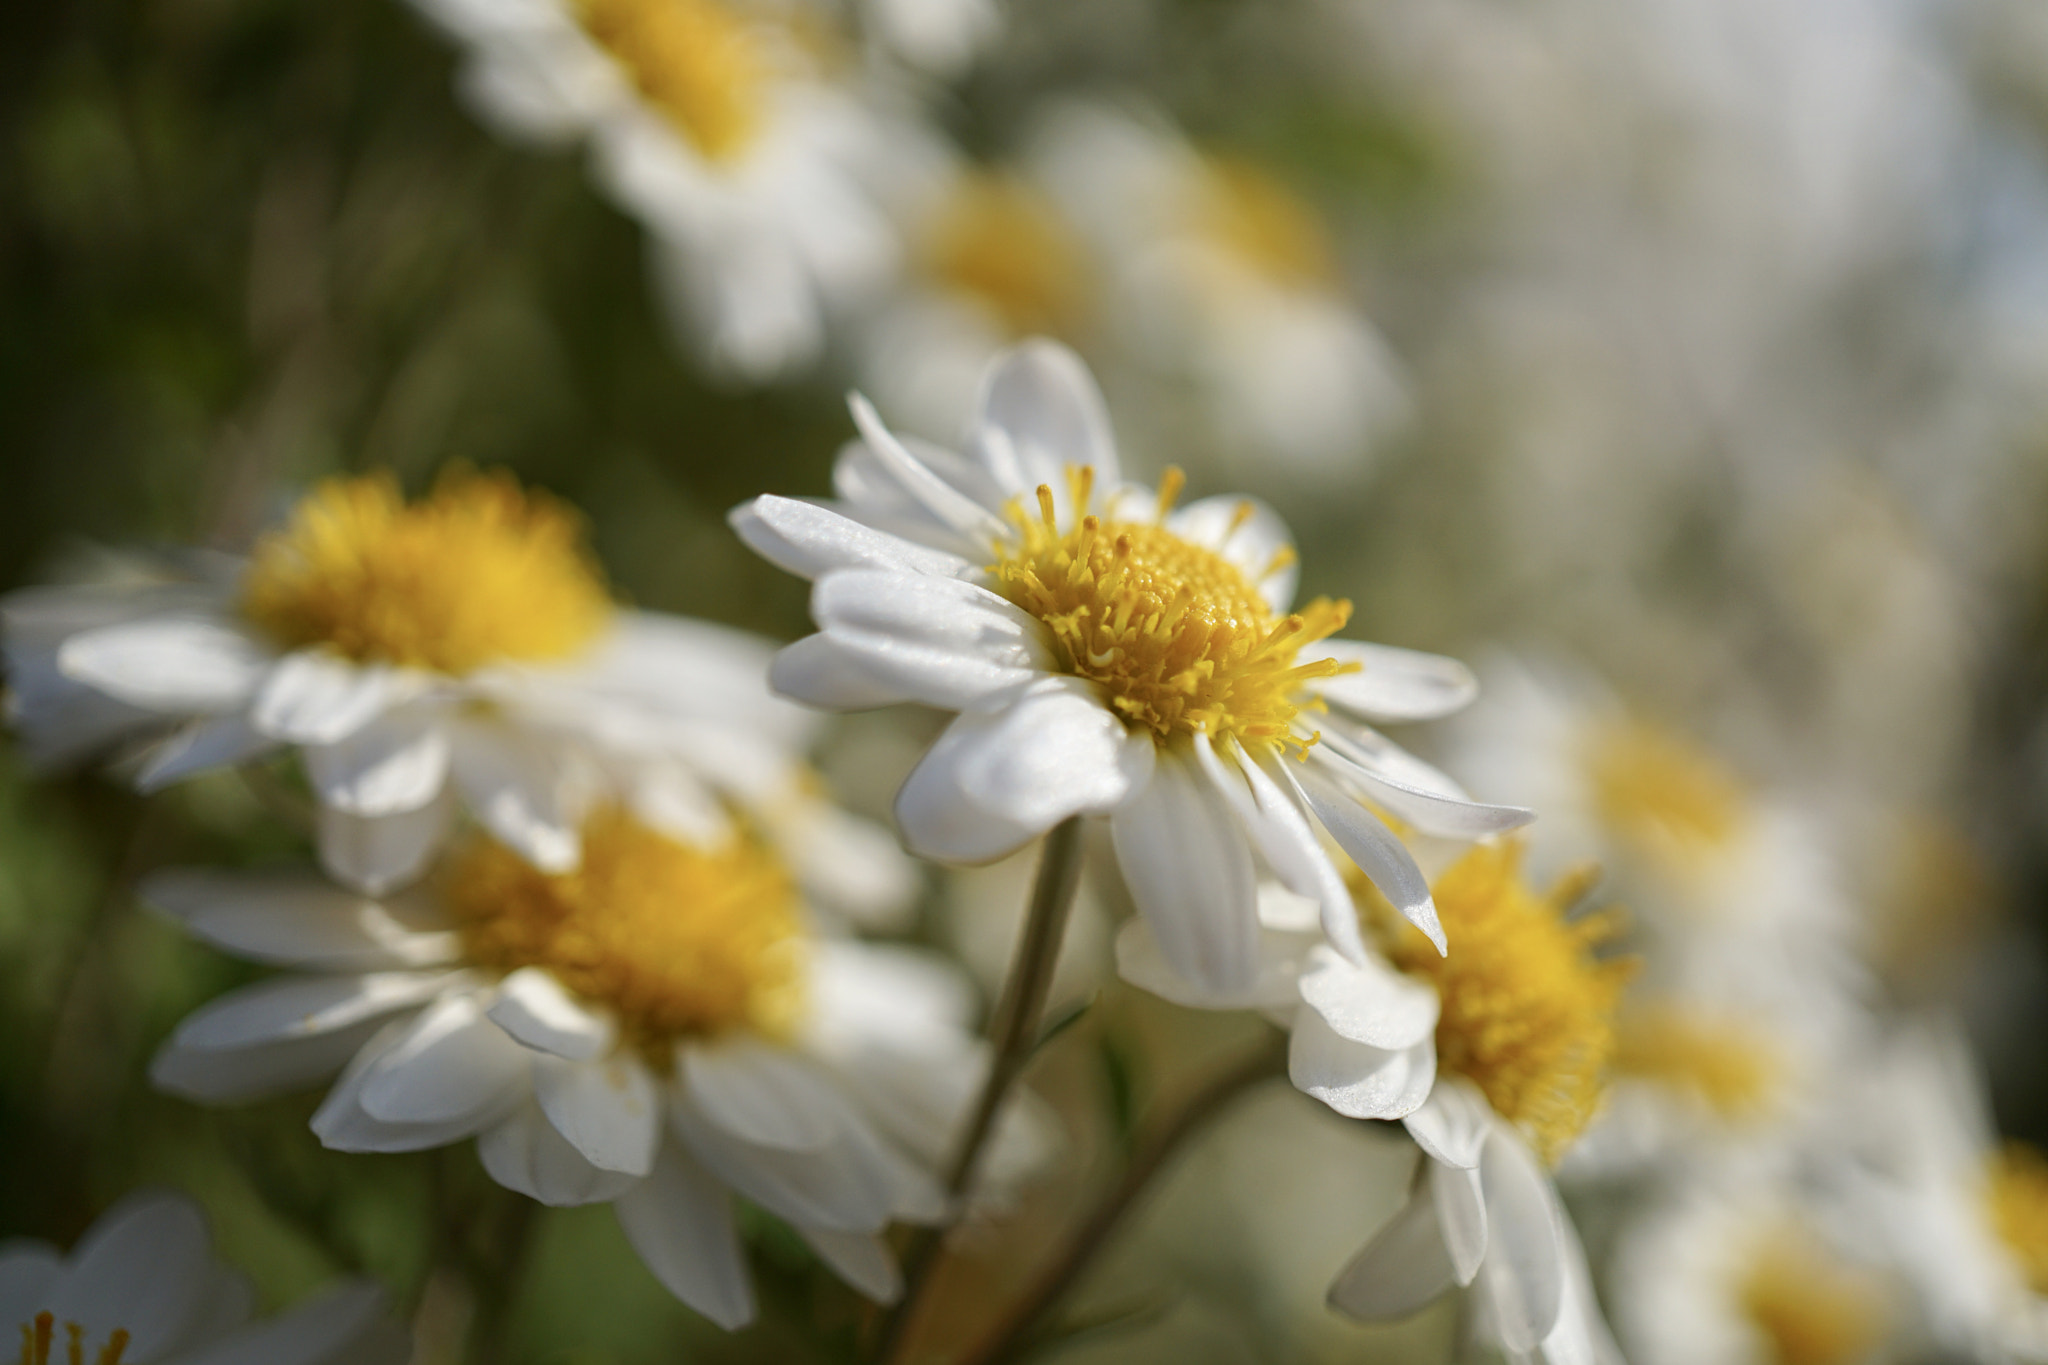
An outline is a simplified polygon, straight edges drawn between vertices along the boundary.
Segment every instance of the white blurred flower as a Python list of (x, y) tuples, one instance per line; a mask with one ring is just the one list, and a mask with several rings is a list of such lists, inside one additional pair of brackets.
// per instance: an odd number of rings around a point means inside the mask
[(1331, 1304), (1361, 1319), (1398, 1318), (1418, 1310), (1454, 1286), (1474, 1286), (1490, 1332), (1515, 1359), (1539, 1355), (1556, 1365), (1617, 1360), (1600, 1319), (1582, 1250), (1547, 1171), (1580, 1133), (1599, 1103), (1614, 1040), (1612, 1015), (1633, 963), (1595, 957), (1616, 926), (1605, 917), (1565, 918), (1584, 881), (1541, 898), (1520, 880), (1518, 845), (1481, 843), (1435, 881), (1435, 903), (1455, 949), (1440, 957), (1411, 928), (1391, 922), (1378, 926), (1384, 954), (1347, 962), (1323, 942), (1309, 906), (1271, 890), (1262, 900), (1261, 966), (1251, 989), (1221, 993), (1190, 982), (1165, 960), (1148, 926), (1134, 921), (1120, 934), (1116, 954), (1124, 978), (1178, 1003), (1200, 1008), (1260, 1008), (1290, 1029), (1289, 1072), (1295, 1086), (1348, 1118), (1402, 1121), (1426, 1158), (1409, 1200), (1332, 1283)]
[(848, 816), (817, 795), (797, 756), (811, 724), (803, 712), (765, 693), (766, 642), (712, 625), (614, 607), (584, 547), (572, 512), (499, 476), (458, 475), (409, 506), (383, 479), (334, 481), (312, 492), (245, 564), (226, 562), (207, 581), (168, 586), (36, 589), (6, 599), (4, 621), (17, 724), (44, 750), (72, 753), (123, 734), (177, 727), (142, 761), (137, 782), (146, 791), (212, 767), (297, 747), (318, 800), (320, 853), (331, 873), (373, 894), (404, 884), (424, 868), (450, 829), (456, 791), (475, 818), (542, 867), (565, 870), (578, 860), (577, 828), (597, 790), (616, 785), (647, 819), (686, 832), (702, 827), (724, 800), (790, 837), (803, 871), (823, 859), (838, 871), (832, 909), (866, 920), (902, 904), (914, 876), (884, 830)]
[(385, 1316), (383, 1292), (367, 1282), (353, 1282), (328, 1291), (270, 1320), (251, 1320), (255, 1292), (243, 1275), (215, 1261), (205, 1219), (189, 1199), (153, 1191), (132, 1195), (99, 1217), (68, 1257), (41, 1241), (13, 1240), (0, 1246), (0, 1330), (18, 1330), (22, 1365), (80, 1365), (89, 1359), (99, 1365), (403, 1365), (411, 1351), (406, 1333)]
[[(652, 233), (653, 269), (678, 331), (721, 372), (751, 380), (771, 379), (809, 364), (821, 353), (830, 309), (884, 279), (896, 264), (898, 242), (873, 193), (893, 142), (889, 117), (834, 71), (813, 23), (750, 0), (418, 0), (419, 7), (468, 49), (461, 87), (478, 114), (506, 135), (543, 144), (589, 142), (601, 186)], [(931, 36), (926, 15), (893, 26)]]
[[(937, 1221), (947, 1208), (930, 1168), (943, 1160), (985, 1071), (985, 1050), (966, 1030), (970, 993), (953, 971), (919, 953), (812, 935), (793, 876), (774, 848), (740, 825), (688, 842), (649, 827), (618, 807), (600, 807), (584, 829), (585, 857), (576, 872), (546, 873), (483, 837), (452, 853), (428, 887), (379, 903), (310, 877), (190, 871), (159, 873), (142, 887), (143, 899), (226, 951), (293, 970), (210, 1003), (180, 1024), (151, 1068), (158, 1086), (202, 1101), (231, 1102), (306, 1086), (340, 1071), (311, 1125), (326, 1146), (346, 1151), (413, 1151), (476, 1138), (483, 1165), (499, 1183), (550, 1205), (609, 1203), (647, 1266), (678, 1297), (727, 1328), (750, 1321), (755, 1304), (730, 1205), (735, 1192), (787, 1221), (848, 1284), (879, 1301), (899, 1292), (898, 1268), (880, 1234), (891, 1220)], [(998, 1181), (1037, 1161), (1044, 1143), (1029, 1112), (1012, 1108), (992, 1165)]]
[(958, 76), (1003, 33), (1003, 14), (996, 0), (860, 0), (860, 12), (868, 32), (886, 48), (911, 65), (940, 76)]
[(1375, 804), (1425, 832), (1472, 839), (1525, 823), (1527, 810), (1473, 804), (1451, 780), (1383, 739), (1367, 722), (1427, 719), (1462, 707), (1473, 693), (1469, 673), (1453, 660), (1329, 637), (1348, 620), (1348, 604), (1320, 598), (1288, 614), (1296, 574), (1293, 550), (1277, 514), (1247, 497), (1215, 497), (1176, 509), (1177, 477), (1157, 494), (1123, 484), (1100, 397), (1078, 358), (1047, 341), (1014, 350), (990, 370), (969, 456), (897, 439), (859, 398), (853, 406), (864, 440), (843, 452), (834, 477), (844, 500), (831, 507), (766, 496), (735, 510), (733, 522), (748, 544), (784, 568), (815, 580), (811, 611), (822, 629), (778, 654), (770, 678), (778, 692), (827, 708), (856, 709), (912, 700), (960, 713), (907, 780), (896, 802), (896, 820), (911, 851), (941, 862), (982, 863), (1011, 852), (1072, 815), (1107, 815), (1122, 875), (1175, 970), (1217, 990), (1248, 987), (1257, 971), (1256, 863), (1319, 906), (1332, 943), (1357, 960), (1365, 955), (1350, 894), (1316, 831), (1325, 829), (1399, 909), (1442, 945), (1427, 885), (1413, 858), (1373, 811)]

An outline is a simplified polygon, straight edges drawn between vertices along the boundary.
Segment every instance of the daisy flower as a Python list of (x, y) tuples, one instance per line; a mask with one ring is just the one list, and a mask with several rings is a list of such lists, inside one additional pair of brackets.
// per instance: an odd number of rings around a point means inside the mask
[(1487, 843), (1474, 846), (1435, 882), (1435, 907), (1458, 949), (1447, 956), (1390, 915), (1376, 925), (1379, 948), (1359, 963), (1331, 951), (1304, 901), (1270, 891), (1264, 898), (1259, 970), (1250, 989), (1219, 993), (1187, 980), (1167, 959), (1151, 927), (1135, 920), (1118, 937), (1118, 965), (1127, 981), (1193, 1008), (1260, 1008), (1290, 1029), (1289, 1072), (1295, 1086), (1348, 1118), (1402, 1121), (1424, 1156), (1408, 1202), (1339, 1275), (1329, 1290), (1333, 1307), (1364, 1319), (1401, 1318), (1457, 1285), (1474, 1287), (1493, 1335), (1512, 1356), (1540, 1352), (1555, 1365), (1602, 1360), (1605, 1338), (1579, 1243), (1548, 1172), (1593, 1116), (1614, 1048), (1613, 1013), (1633, 963), (1594, 955), (1617, 927), (1609, 916), (1565, 917), (1587, 888), (1582, 878), (1541, 897), (1520, 878), (1518, 844)]
[(571, 510), (500, 475), (452, 473), (424, 500), (407, 504), (386, 477), (335, 480), (314, 489), (244, 563), (227, 563), (205, 580), (165, 586), (36, 589), (7, 599), (5, 621), (18, 724), (44, 749), (69, 753), (109, 738), (109, 728), (172, 730), (142, 761), (137, 782), (147, 791), (208, 768), (256, 759), (285, 746), (299, 750), (317, 799), (320, 854), (332, 874), (375, 894), (407, 882), (427, 864), (450, 828), (454, 795), (496, 836), (551, 871), (576, 865), (579, 823), (594, 793), (612, 782), (647, 819), (688, 832), (725, 800), (746, 806), (757, 821), (796, 836), (812, 888), (858, 917), (901, 903), (913, 875), (885, 834), (822, 801), (796, 757), (810, 724), (802, 710), (770, 698), (762, 684), (769, 647), (736, 631), (614, 606)]
[(0, 1245), (0, 1324), (18, 1330), (21, 1365), (249, 1365), (404, 1365), (412, 1348), (406, 1334), (385, 1316), (383, 1292), (365, 1281), (340, 1286), (269, 1320), (251, 1321), (254, 1292), (244, 1276), (214, 1260), (205, 1218), (191, 1201), (176, 1194), (149, 1192), (130, 1196), (99, 1217), (68, 1258), (45, 1243), (16, 1239)]
[(1452, 659), (1330, 638), (1349, 621), (1349, 603), (1320, 598), (1291, 611), (1296, 556), (1277, 514), (1247, 497), (1218, 497), (1176, 507), (1182, 479), (1172, 470), (1157, 493), (1124, 484), (1100, 397), (1080, 360), (1059, 345), (1037, 340), (1008, 353), (990, 368), (967, 456), (898, 439), (857, 395), (852, 408), (863, 439), (843, 452), (834, 475), (842, 500), (826, 506), (767, 495), (735, 510), (733, 524), (747, 543), (780, 566), (815, 580), (810, 607), (821, 630), (779, 653), (769, 676), (777, 692), (821, 707), (851, 709), (914, 701), (959, 713), (904, 784), (894, 810), (910, 851), (943, 863), (998, 859), (1074, 815), (1107, 815), (1122, 874), (1169, 962), (1187, 978), (1218, 988), (1245, 987), (1257, 972), (1256, 878), (1261, 861), (1290, 889), (1319, 903), (1330, 939), (1356, 960), (1366, 956), (1350, 895), (1316, 832), (1321, 827), (1440, 948), (1444, 942), (1423, 874), (1375, 809), (1430, 833), (1471, 839), (1527, 822), (1525, 809), (1473, 804), (1450, 779), (1385, 740), (1368, 722), (1434, 718), (1463, 706), (1474, 694), (1470, 674)]
[[(311, 1123), (322, 1143), (343, 1151), (406, 1152), (475, 1138), (483, 1166), (502, 1185), (550, 1205), (608, 1203), (649, 1269), (680, 1299), (727, 1328), (750, 1321), (755, 1304), (731, 1210), (734, 1192), (787, 1221), (846, 1282), (878, 1301), (898, 1293), (897, 1265), (879, 1235), (892, 1219), (936, 1221), (947, 1209), (929, 1168), (943, 1158), (986, 1062), (967, 1030), (968, 991), (948, 969), (910, 952), (811, 933), (793, 872), (771, 843), (737, 820), (717, 837), (686, 841), (646, 825), (620, 806), (599, 806), (583, 827), (584, 859), (574, 872), (546, 872), (487, 836), (452, 850), (428, 882), (399, 898), (375, 901), (306, 876), (180, 871), (157, 874), (142, 887), (143, 899), (218, 947), (290, 972), (220, 998), (182, 1022), (151, 1069), (158, 1086), (206, 1102), (233, 1102), (303, 1087), (340, 1072)], [(995, 1160), (999, 1173), (1030, 1159), (1035, 1137), (1017, 1118)]]
[(822, 350), (828, 314), (835, 303), (882, 283), (897, 263), (898, 243), (869, 186), (887, 164), (893, 139), (888, 120), (832, 71), (826, 54), (799, 16), (745, 0), (416, 0), (423, 12), (465, 46), (462, 92), (481, 117), (507, 136), (548, 146), (587, 141), (603, 189), (651, 232), (656, 282), (678, 330), (720, 372), (751, 380), (771, 379), (810, 364)]

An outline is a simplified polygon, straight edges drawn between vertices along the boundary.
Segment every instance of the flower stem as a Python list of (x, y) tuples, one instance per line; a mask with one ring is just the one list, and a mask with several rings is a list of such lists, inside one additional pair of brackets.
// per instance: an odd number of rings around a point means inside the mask
[(1184, 1142), (1247, 1090), (1286, 1071), (1286, 1039), (1275, 1033), (1239, 1062), (1214, 1076), (1164, 1119), (1152, 1125), (1119, 1180), (1102, 1197), (1028, 1288), (981, 1338), (955, 1361), (954, 1365), (1006, 1365), (1034, 1343), (1041, 1320), (1073, 1288), (1154, 1178), (1163, 1170)]
[[(956, 1212), (973, 1181), (1005, 1099), (1031, 1057), (1083, 863), (1081, 818), (1072, 816), (1054, 828), (1045, 838), (1028, 912), (1001, 997), (990, 1020), (990, 1069), (943, 1183)], [(904, 1293), (882, 1325), (872, 1360), (886, 1362), (895, 1359), (922, 1305), (943, 1237), (941, 1229), (922, 1229), (904, 1252)]]

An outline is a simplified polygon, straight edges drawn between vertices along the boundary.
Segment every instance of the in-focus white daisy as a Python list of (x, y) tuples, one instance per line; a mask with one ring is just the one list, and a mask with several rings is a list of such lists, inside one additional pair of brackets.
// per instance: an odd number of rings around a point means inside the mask
[(888, 161), (892, 138), (885, 115), (831, 68), (818, 26), (795, 13), (747, 0), (417, 0), (420, 8), (467, 47), (462, 90), (481, 117), (507, 135), (544, 144), (588, 141), (602, 187), (652, 233), (653, 271), (677, 329), (720, 372), (759, 381), (812, 363), (823, 347), (828, 314), (836, 303), (883, 281), (896, 264), (898, 243), (870, 188)]
[[(158, 1085), (203, 1101), (232, 1102), (305, 1086), (340, 1071), (312, 1125), (325, 1145), (349, 1151), (409, 1151), (476, 1138), (484, 1166), (501, 1184), (552, 1205), (609, 1202), (649, 1268), (682, 1300), (728, 1328), (752, 1319), (754, 1302), (730, 1207), (734, 1191), (787, 1221), (846, 1282), (879, 1301), (897, 1294), (896, 1262), (878, 1235), (892, 1219), (933, 1221), (947, 1211), (929, 1168), (943, 1160), (984, 1070), (984, 1048), (966, 1032), (969, 993), (952, 971), (917, 953), (812, 935), (792, 873), (771, 846), (740, 825), (690, 843), (648, 827), (619, 807), (599, 807), (584, 828), (585, 857), (575, 872), (547, 873), (485, 837), (452, 852), (430, 883), (402, 897), (375, 902), (307, 876), (250, 876), (202, 871), (160, 873), (144, 884), (143, 898), (218, 947), (295, 971), (225, 996), (183, 1021), (154, 1061)], [(1021, 1118), (1008, 1125), (999, 1172), (1031, 1158), (1037, 1138)]]
[(252, 555), (200, 582), (153, 588), (38, 589), (7, 599), (5, 623), (17, 721), (42, 748), (68, 752), (108, 739), (110, 726), (174, 728), (139, 767), (145, 791), (213, 766), (251, 760), (287, 745), (300, 750), (317, 799), (321, 858), (337, 877), (377, 894), (419, 874), (449, 830), (457, 792), (476, 819), (543, 868), (567, 869), (578, 859), (578, 827), (594, 794), (611, 784), (653, 822), (688, 833), (730, 801), (792, 840), (817, 891), (854, 916), (901, 903), (911, 874), (883, 831), (847, 816), (816, 795), (797, 757), (810, 720), (765, 692), (766, 643), (727, 629), (613, 606), (570, 510), (501, 476), (456, 473), (410, 505), (385, 478), (339, 480), (318, 487)]
[(1326, 830), (1399, 909), (1443, 946), (1426, 879), (1375, 808), (1430, 833), (1472, 839), (1525, 823), (1527, 810), (1473, 804), (1450, 779), (1391, 744), (1367, 722), (1429, 719), (1462, 707), (1474, 694), (1470, 674), (1454, 660), (1330, 637), (1348, 621), (1349, 604), (1322, 598), (1291, 611), (1296, 556), (1277, 514), (1248, 497), (1215, 497), (1176, 508), (1181, 479), (1172, 471), (1158, 493), (1124, 484), (1100, 396), (1078, 358), (1043, 340), (1015, 349), (990, 369), (968, 456), (898, 439), (857, 396), (852, 407), (864, 439), (843, 452), (834, 475), (842, 500), (823, 506), (769, 495), (735, 510), (733, 524), (748, 544), (784, 568), (815, 580), (811, 611), (821, 630), (777, 655), (770, 681), (780, 693), (830, 709), (918, 702), (960, 713), (906, 781), (894, 808), (907, 847), (939, 862), (976, 863), (1004, 856), (1072, 815), (1107, 815), (1124, 879), (1176, 972), (1218, 990), (1248, 987), (1258, 971), (1255, 884), (1261, 861), (1288, 888), (1319, 903), (1331, 942), (1357, 961), (1366, 958), (1351, 897), (1317, 830)]
[(1619, 1236), (1611, 1261), (1615, 1324), (1633, 1365), (1866, 1365), (1892, 1358), (1904, 1318), (1897, 1310), (1897, 1287), (1865, 1251), (1861, 1256), (1826, 1197), (1771, 1169), (1747, 1163), (1697, 1174), (1635, 1217)]
[(1356, 478), (1375, 436), (1405, 415), (1407, 404), (1391, 351), (1349, 298), (1332, 237), (1318, 212), (1264, 169), (1246, 159), (1198, 150), (1162, 119), (1094, 103), (1059, 106), (1042, 117), (1027, 158), (1035, 176), (1078, 227), (1104, 266), (1108, 318), (1118, 325), (1117, 345), (1175, 384), (1176, 406), (1198, 415), (1183, 443), (1219, 448), (1251, 468), (1313, 484)]
[(364, 1281), (339, 1286), (268, 1320), (251, 1320), (255, 1293), (243, 1275), (215, 1261), (204, 1216), (189, 1199), (163, 1191), (131, 1195), (99, 1217), (68, 1257), (45, 1243), (19, 1239), (0, 1244), (0, 1329), (18, 1332), (21, 1365), (339, 1365), (404, 1365), (412, 1347), (405, 1331), (385, 1316), (383, 1291)]
[(1613, 1359), (1577, 1238), (1548, 1173), (1597, 1108), (1614, 1042), (1612, 1013), (1634, 963), (1594, 956), (1616, 927), (1610, 916), (1565, 917), (1587, 887), (1582, 879), (1540, 897), (1520, 879), (1518, 845), (1476, 845), (1435, 882), (1435, 904), (1456, 950), (1445, 956), (1392, 916), (1376, 926), (1382, 949), (1360, 963), (1333, 953), (1300, 900), (1267, 894), (1256, 985), (1221, 994), (1185, 980), (1164, 957), (1149, 927), (1134, 920), (1118, 938), (1118, 962), (1125, 979), (1176, 1002), (1200, 1008), (1259, 1008), (1290, 1028), (1289, 1074), (1297, 1087), (1346, 1117), (1403, 1121), (1425, 1160), (1407, 1203), (1338, 1276), (1329, 1293), (1333, 1307), (1365, 1319), (1396, 1318), (1418, 1310), (1455, 1285), (1475, 1287), (1490, 1333), (1515, 1358), (1539, 1354), (1556, 1365)]

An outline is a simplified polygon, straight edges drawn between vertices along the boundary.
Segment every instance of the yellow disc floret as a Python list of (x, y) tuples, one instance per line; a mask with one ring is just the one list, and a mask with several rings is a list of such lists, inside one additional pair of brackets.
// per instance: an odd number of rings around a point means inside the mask
[(2048, 1295), (2048, 1157), (2028, 1145), (2012, 1142), (2006, 1144), (1992, 1161), (1986, 1193), (1989, 1214), (1995, 1233), (2014, 1258), (2029, 1289), (2037, 1295)]
[(1479, 1087), (1495, 1112), (1518, 1127), (1544, 1161), (1554, 1164), (1590, 1119), (1602, 1095), (1615, 1043), (1613, 1019), (1618, 999), (1635, 965), (1632, 959), (1599, 958), (1594, 951), (1618, 933), (1619, 919), (1606, 913), (1566, 918), (1586, 886), (1582, 878), (1548, 896), (1537, 894), (1519, 876), (1520, 844), (1476, 845), (1431, 888), (1445, 934), (1456, 947), (1445, 957), (1413, 926), (1385, 923), (1389, 954), (1399, 967), (1434, 984), (1442, 1005), (1435, 1039), (1439, 1072), (1465, 1077)]
[[(88, 1357), (85, 1328), (77, 1322), (65, 1322), (64, 1327), (66, 1338), (63, 1365), (84, 1365), (89, 1358), (93, 1365), (120, 1365), (132, 1335), (125, 1329), (114, 1329), (96, 1353)], [(57, 1325), (53, 1314), (47, 1310), (37, 1314), (32, 1321), (21, 1325), (20, 1365), (55, 1365), (57, 1358), (53, 1355)]]
[(923, 245), (927, 268), (939, 281), (979, 302), (1014, 336), (1038, 335), (1073, 336), (1089, 302), (1085, 254), (1077, 238), (1043, 196), (1012, 175), (972, 171), (962, 176), (933, 218)]
[[(1051, 487), (1040, 485), (1038, 517), (1010, 509), (1018, 536), (991, 568), (999, 592), (1045, 624), (1064, 669), (1095, 684), (1129, 726), (1146, 728), (1160, 741), (1197, 732), (1256, 744), (1307, 745), (1292, 735), (1294, 718), (1311, 701), (1302, 690), (1307, 681), (1348, 670), (1330, 658), (1296, 665), (1301, 649), (1338, 631), (1349, 619), (1350, 603), (1321, 598), (1278, 620), (1247, 574), (1215, 550), (1183, 538), (1164, 524), (1181, 484), (1178, 471), (1169, 471), (1152, 521), (1108, 520), (1088, 512), (1094, 471), (1084, 468), (1069, 472), (1073, 525), (1060, 529)], [(1284, 568), (1292, 553), (1282, 550), (1260, 577)], [(1246, 502), (1232, 532), (1254, 513)]]
[(1808, 1231), (1795, 1227), (1775, 1228), (1757, 1244), (1734, 1289), (1740, 1311), (1754, 1334), (1762, 1359), (1770, 1365), (1858, 1365), (1884, 1337), (1887, 1299), (1875, 1276), (1843, 1262)]
[(1736, 1020), (1704, 1018), (1673, 1007), (1659, 1005), (1636, 1012), (1623, 1021), (1614, 1060), (1615, 1073), (1672, 1088), (1694, 1096), (1725, 1121), (1740, 1124), (1767, 1111), (1781, 1079), (1780, 1061), (1767, 1038)]
[(757, 34), (719, 0), (574, 0), (574, 8), (586, 32), (618, 62), (639, 91), (703, 157), (715, 161), (734, 160), (752, 145), (762, 121), (766, 65)]
[(506, 973), (530, 966), (543, 967), (575, 995), (612, 1013), (628, 1043), (658, 1056), (682, 1038), (714, 1036), (739, 1028), (783, 1038), (796, 1026), (802, 1005), (803, 932), (794, 885), (787, 870), (761, 844), (741, 835), (716, 848), (694, 847), (649, 828), (616, 808), (601, 808), (584, 826), (582, 863), (573, 873), (545, 874), (497, 843), (481, 839), (458, 856), (445, 874), (445, 897), (471, 962)]
[(243, 614), (285, 648), (322, 646), (352, 660), (410, 666), (458, 676), (495, 662), (537, 662), (566, 658), (590, 642), (606, 624), (611, 608), (602, 578), (584, 547), (582, 522), (573, 511), (545, 495), (524, 491), (509, 475), (456, 472), (442, 478), (429, 498), (408, 505), (389, 476), (331, 480), (300, 502), (287, 525), (257, 545), (244, 584)]
[(1204, 164), (1206, 175), (1199, 224), (1211, 241), (1240, 265), (1277, 284), (1331, 286), (1340, 278), (1328, 233), (1316, 212), (1268, 173), (1250, 162), (1228, 157), (1210, 157)]
[(1694, 857), (1726, 848), (1743, 827), (1745, 804), (1740, 783), (1709, 754), (1659, 729), (1636, 721), (1618, 721), (1600, 725), (1587, 738), (1585, 759), (1595, 812), (1613, 831), (1654, 855)]

